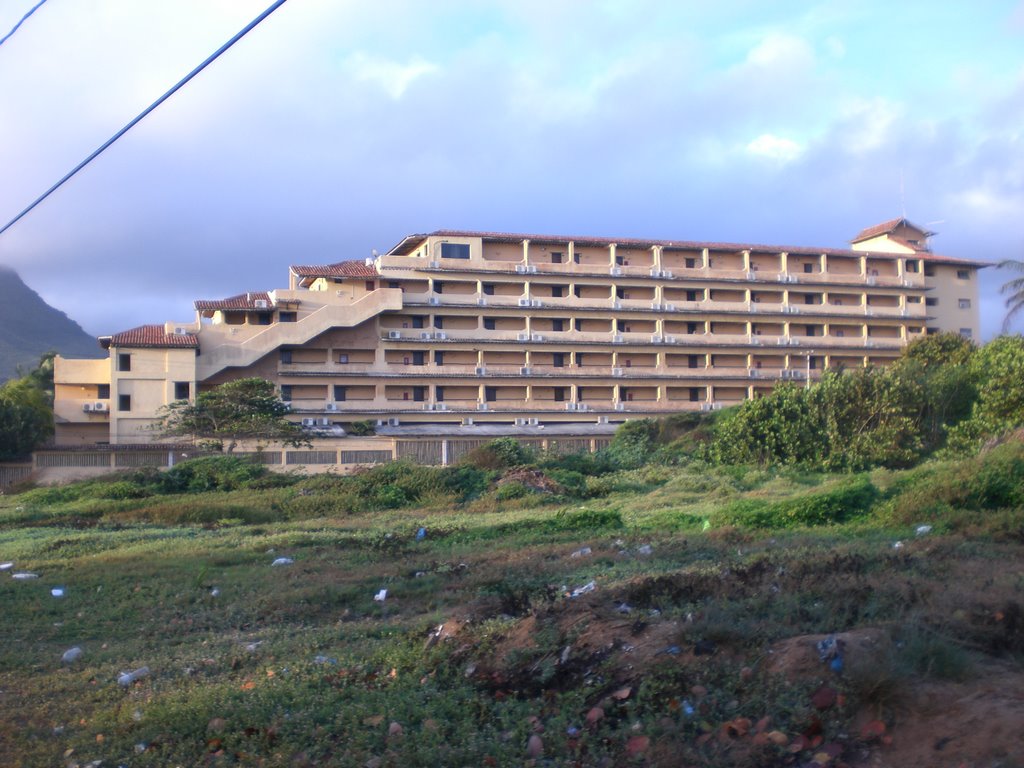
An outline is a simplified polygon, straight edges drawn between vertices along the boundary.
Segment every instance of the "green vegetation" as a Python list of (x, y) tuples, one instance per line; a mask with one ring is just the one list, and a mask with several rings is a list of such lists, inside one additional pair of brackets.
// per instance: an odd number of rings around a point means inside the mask
[(158, 414), (159, 419), (153, 429), (163, 437), (185, 437), (206, 442), (220, 448), (232, 451), (239, 439), (251, 439), (268, 442), (279, 441), (287, 445), (309, 445), (300, 427), (284, 418), (289, 407), (279, 399), (273, 383), (259, 378), (243, 378), (224, 383), (211, 390), (199, 393), (194, 401), (180, 400), (163, 407)]
[(43, 356), (37, 368), (20, 378), (8, 381), (0, 386), (0, 461), (28, 458), (34, 449), (43, 444), (53, 433), (52, 405), (53, 401), (53, 352)]
[[(0, 496), (0, 560), (39, 578), (18, 581), (0, 573), (6, 628), (0, 640), (0, 690), (19, 694), (0, 697), (0, 764), (350, 766), (521, 765), (650, 765), (773, 766), (870, 762), (891, 733), (894, 749), (921, 741), (920, 754), (899, 756), (907, 764), (929, 764), (948, 733), (927, 733), (918, 701), (956, 708), (1024, 684), (1024, 443), (1020, 439), (1018, 338), (977, 350), (951, 337), (934, 337), (914, 345), (891, 371), (832, 375), (808, 390), (789, 387), (729, 411), (631, 423), (620, 429), (607, 449), (584, 455), (539, 454), (510, 439), (493, 440), (446, 468), (395, 462), (346, 475), (272, 474), (255, 461), (228, 454), (190, 459), (165, 472), (141, 470)], [(986, 712), (994, 733), (1016, 734), (1020, 712), (1009, 705)], [(994, 754), (1015, 760), (1014, 743), (981, 753), (959, 745), (956, 760), (981, 765)], [(816, 643), (838, 632), (843, 664), (820, 660)], [(119, 674), (146, 666), (149, 674), (121, 686)], [(77, 645), (82, 657), (62, 664), (61, 655)], [(957, 708), (947, 722), (974, 722)]]

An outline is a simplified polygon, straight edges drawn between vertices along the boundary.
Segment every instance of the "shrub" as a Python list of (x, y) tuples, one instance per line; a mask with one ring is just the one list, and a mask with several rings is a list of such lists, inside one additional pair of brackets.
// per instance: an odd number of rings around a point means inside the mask
[(353, 436), (371, 436), (376, 434), (376, 428), (375, 423), (371, 420), (366, 420), (349, 423), (346, 428), (346, 434)]
[(499, 486), (495, 494), (495, 498), (500, 501), (516, 499), (525, 497), (531, 491), (522, 482), (516, 481), (511, 481), (503, 483)]
[(247, 488), (249, 484), (268, 473), (267, 469), (245, 458), (224, 455), (190, 459), (174, 466), (160, 477), (164, 492), (171, 493), (192, 493), (219, 490), (226, 491)]
[(463, 456), (461, 463), (470, 465), (480, 469), (492, 470), (505, 469), (530, 463), (535, 459), (533, 451), (519, 443), (514, 437), (503, 437), (494, 440), (469, 452)]
[(739, 500), (729, 505), (713, 516), (716, 523), (739, 525), (754, 528), (780, 528), (821, 525), (843, 522), (868, 511), (880, 496), (878, 489), (866, 478), (861, 477), (851, 483), (826, 491), (773, 502), (750, 499)]
[(617, 466), (625, 469), (638, 467), (645, 463), (654, 446), (654, 442), (659, 430), (658, 422), (651, 419), (627, 421), (618, 428), (607, 450), (609, 458)]
[(445, 468), (441, 473), (441, 485), (445, 492), (454, 495), (461, 504), (480, 497), (487, 491), (494, 477), (494, 473), (467, 464)]

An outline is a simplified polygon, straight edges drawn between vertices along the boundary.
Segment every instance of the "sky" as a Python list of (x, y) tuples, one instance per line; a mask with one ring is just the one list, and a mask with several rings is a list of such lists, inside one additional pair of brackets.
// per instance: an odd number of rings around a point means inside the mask
[[(931, 245), (940, 254), (990, 261), (1024, 257), (1024, 2), (1001, 0), (966, 2), (671, 0), (291, 0), (0, 238), (0, 263), (16, 268), (30, 286), (93, 334), (108, 334), (149, 322), (192, 320), (192, 301), (287, 286), (287, 266), (364, 258), (388, 249), (408, 234), (450, 229), (843, 247), (860, 229), (901, 215), (938, 232)], [(47, 0), (0, 49), (0, 227), (270, 5), (272, 0)], [(982, 271), (982, 336), (998, 334), (1005, 309), (997, 287), (1009, 277), (993, 268)], [(38, 1), (0, 0), (0, 37)]]

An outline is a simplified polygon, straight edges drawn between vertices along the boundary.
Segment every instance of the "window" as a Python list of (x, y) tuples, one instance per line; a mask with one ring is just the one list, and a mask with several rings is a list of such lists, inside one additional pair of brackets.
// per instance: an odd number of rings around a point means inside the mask
[(413, 386), (413, 402), (424, 402), (426, 398), (426, 386)]
[(444, 397), (445, 389), (443, 386), (435, 386), (435, 397), (436, 401), (440, 402), (444, 401)]
[(686, 301), (698, 301), (698, 296), (696, 290), (686, 290)]
[(565, 402), (565, 387), (555, 387), (553, 390), (553, 398), (555, 402)]
[(925, 301), (926, 306), (938, 306), (938, 299), (933, 297), (928, 297)]
[(118, 356), (118, 361), (117, 370), (120, 372), (127, 372), (131, 371), (131, 354), (127, 353), (120, 353)]
[(401, 284), (397, 281), (389, 281), (388, 284), (388, 288), (391, 289), (399, 289)]
[(375, 290), (375, 282), (371, 280), (367, 280), (365, 283), (365, 291), (371, 292)]
[(494, 318), (488, 317), (483, 319), (483, 326), (485, 330), (496, 330), (496, 319)]
[(338, 402), (342, 402), (346, 401), (346, 386), (342, 385), (333, 385), (333, 399)]
[(118, 400), (118, 410), (126, 412), (131, 410), (131, 395), (125, 394), (120, 394)]
[(909, 273), (919, 273), (919, 265), (917, 261), (906, 261), (906, 271)]
[(581, 368), (584, 364), (584, 354), (577, 352), (575, 355), (575, 364)]
[(972, 329), (968, 328), (960, 328), (959, 332), (961, 336), (968, 339), (972, 338)]
[(441, 259), (457, 259), (468, 260), (470, 257), (470, 246), (467, 244), (441, 243)]
[(692, 354), (688, 356), (688, 368), (694, 369), (699, 367), (699, 355)]
[(696, 267), (696, 258), (685, 258), (685, 267), (688, 269), (692, 269)]
[(438, 366), (443, 366), (443, 359), (444, 353), (440, 350), (435, 350), (434, 355), (434, 364)]
[(349, 355), (346, 353), (339, 353), (337, 362), (340, 364), (349, 364)]
[(697, 322), (687, 322), (687, 334), (695, 334), (699, 331), (697, 329), (698, 325)]
[(281, 385), (280, 389), (281, 395), (281, 400), (285, 402), (290, 402), (292, 399), (292, 385)]
[(417, 329), (422, 329), (425, 327), (424, 318), (423, 316), (414, 316), (411, 318), (412, 322), (412, 328)]
[(441, 316), (435, 316), (434, 321), (434, 329), (444, 329), (444, 318)]
[(262, 313), (257, 313), (256, 318), (256, 325), (270, 325), (272, 322), (272, 313), (266, 312)]
[(559, 353), (553, 353), (553, 367), (564, 367), (565, 363), (565, 353), (557, 352)]
[(483, 284), (483, 295), (493, 296), (495, 293), (495, 288), (494, 284)]
[(625, 332), (627, 328), (625, 320), (620, 319), (615, 321), (616, 323), (616, 331), (620, 333)]
[(559, 298), (564, 296), (565, 287), (561, 286), (551, 286), (551, 296), (555, 298)]
[(279, 321), (283, 323), (291, 323), (296, 322), (297, 318), (297, 313), (294, 311), (280, 311), (279, 314)]
[(803, 263), (803, 271), (805, 274), (809, 274), (813, 272), (813, 263)]
[(957, 278), (961, 280), (970, 280), (970, 271), (965, 269), (960, 269), (962, 270), (957, 270)]
[(804, 305), (811, 305), (815, 303), (813, 294), (804, 294)]
[(960, 309), (971, 309), (971, 300), (969, 299), (962, 298), (958, 300), (958, 305)]
[(97, 387), (97, 399), (110, 399), (110, 384), (99, 384)]
[(292, 350), (286, 349), (282, 349), (279, 353), (280, 363), (285, 364), (290, 364), (293, 362), (292, 355)]
[(559, 252), (551, 252), (551, 264), (561, 264), (563, 260), (563, 253)]
[(560, 319), (552, 319), (552, 332), (562, 332), (564, 329), (564, 320)]
[(689, 402), (698, 402), (700, 399), (701, 389), (697, 387), (689, 387)]
[(433, 289), (434, 293), (438, 294), (442, 294), (443, 292), (444, 285), (443, 281), (439, 281), (435, 280), (433, 283)]
[(931, 277), (935, 275), (935, 270), (933, 265), (926, 264), (924, 268), (924, 275), (927, 277)]
[(178, 382), (174, 382), (174, 400), (187, 400), (190, 396), (190, 383), (177, 381)]
[(497, 399), (497, 391), (496, 387), (485, 387), (485, 402), (495, 402)]

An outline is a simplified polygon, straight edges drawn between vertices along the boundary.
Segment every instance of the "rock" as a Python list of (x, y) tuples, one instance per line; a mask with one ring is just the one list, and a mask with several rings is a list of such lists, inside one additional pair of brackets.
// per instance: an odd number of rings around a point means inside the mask
[(595, 706), (586, 714), (586, 724), (591, 727), (597, 725), (605, 716), (604, 710), (600, 707)]
[(532, 734), (528, 740), (526, 752), (528, 757), (536, 759), (542, 756), (544, 751), (543, 742), (540, 736), (536, 734)]
[(397, 723), (399, 722), (392, 721), (389, 726), (388, 733), (388, 737), (398, 737), (402, 736), (404, 730), (401, 724)]

